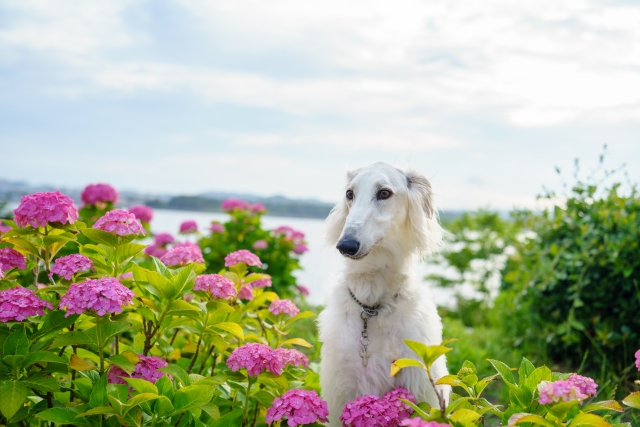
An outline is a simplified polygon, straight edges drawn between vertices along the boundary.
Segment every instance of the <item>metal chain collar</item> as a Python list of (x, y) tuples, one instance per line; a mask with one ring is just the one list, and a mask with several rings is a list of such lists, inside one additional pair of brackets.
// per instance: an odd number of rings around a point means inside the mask
[(369, 339), (368, 336), (368, 320), (378, 315), (378, 308), (380, 307), (380, 303), (374, 306), (368, 306), (361, 303), (355, 296), (349, 288), (348, 289), (350, 294), (352, 298), (362, 309), (361, 313), (361, 317), (363, 321), (363, 328), (360, 340), (363, 347), (363, 351), (359, 354), (362, 359), (363, 366), (366, 367), (370, 356), (368, 352)]

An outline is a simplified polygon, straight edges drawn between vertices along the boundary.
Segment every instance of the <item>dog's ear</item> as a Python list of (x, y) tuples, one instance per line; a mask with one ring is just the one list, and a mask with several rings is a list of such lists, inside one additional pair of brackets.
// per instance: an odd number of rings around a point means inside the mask
[[(346, 197), (343, 195), (341, 199), (331, 211), (326, 220), (326, 240), (329, 245), (335, 246), (340, 238), (349, 212), (348, 206), (346, 202)], [(362, 169), (360, 168), (347, 171), (347, 187)]]
[(413, 170), (407, 170), (405, 173), (407, 182), (409, 206), (407, 219), (411, 237), (422, 256), (431, 253), (437, 250), (441, 244), (442, 240), (442, 230), (439, 223), (437, 211), (434, 204), (432, 187), (428, 179), (419, 173)]

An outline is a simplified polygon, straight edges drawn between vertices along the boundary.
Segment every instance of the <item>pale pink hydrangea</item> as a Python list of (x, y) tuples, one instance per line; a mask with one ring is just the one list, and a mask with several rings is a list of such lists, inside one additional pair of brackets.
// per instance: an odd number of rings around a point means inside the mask
[(7, 225), (4, 225), (0, 219), (0, 234), (8, 232), (12, 230), (12, 227)]
[(275, 398), (267, 412), (266, 419), (267, 424), (286, 418), (288, 427), (309, 424), (319, 422), (324, 423), (328, 423), (328, 416), (329, 412), (327, 403), (319, 397), (315, 391), (310, 391), (293, 389), (286, 392), (280, 397)]
[(539, 404), (543, 405), (560, 402), (560, 401), (565, 402), (577, 400), (585, 400), (588, 396), (582, 393), (579, 388), (575, 386), (567, 380), (558, 380), (558, 381), (547, 383), (542, 383), (538, 386), (539, 390)]
[(53, 310), (53, 306), (49, 302), (39, 298), (31, 290), (21, 287), (17, 287), (0, 291), (0, 322), (5, 323), (11, 321), (21, 321), (28, 317), (36, 315), (44, 315), (44, 307)]
[(293, 251), (293, 252), (299, 255), (300, 255), (308, 251), (309, 250), (307, 246), (303, 243), (298, 243), (294, 246)]
[(285, 225), (286, 226), (281, 226), (275, 229), (274, 233), (282, 235), (286, 238), (284, 239), (297, 243), (302, 243), (305, 237), (304, 233), (293, 228)]
[(233, 198), (228, 198), (222, 202), (221, 207), (223, 211), (230, 212), (236, 210), (244, 210), (250, 208), (250, 204), (242, 200)]
[(310, 293), (309, 289), (306, 286), (302, 285), (297, 285), (297, 289), (300, 294), (305, 297), (308, 297)]
[(266, 208), (264, 204), (260, 203), (252, 203), (249, 208), (252, 213), (262, 213), (266, 212)]
[(635, 354), (636, 361), (635, 364), (638, 370), (640, 371), (640, 348)]
[(167, 375), (163, 372), (157, 370), (169, 365), (163, 358), (154, 356), (146, 356), (141, 354), (137, 356), (141, 359), (135, 366), (134, 372), (130, 375), (122, 369), (114, 365), (110, 367), (107, 378), (109, 383), (118, 384), (128, 384), (123, 378), (136, 378), (145, 380), (155, 384), (156, 381), (164, 375)]
[(284, 300), (276, 300), (271, 303), (269, 307), (269, 312), (275, 315), (283, 314), (287, 314), (292, 317), (298, 315), (300, 311), (298, 307), (290, 300), (282, 299)]
[(253, 243), (252, 247), (256, 250), (266, 249), (268, 247), (268, 243), (264, 240), (257, 240), (257, 241)]
[(189, 242), (185, 242), (183, 243), (179, 243), (173, 246), (166, 254), (161, 257), (161, 261), (168, 266), (183, 266), (194, 262), (199, 263), (203, 263), (204, 261), (201, 249), (197, 244)]
[(245, 300), (251, 300), (255, 297), (254, 296), (253, 290), (251, 284), (247, 284), (242, 287), (241, 288), (238, 294), (238, 298)]
[(121, 274), (118, 279), (121, 280), (132, 280), (134, 279), (133, 272), (126, 272), (122, 274)]
[(151, 207), (144, 205), (136, 205), (129, 207), (128, 211), (133, 214), (134, 214), (137, 219), (142, 222), (150, 223), (153, 217), (153, 210)]
[(256, 376), (266, 370), (276, 375), (280, 375), (284, 369), (285, 363), (280, 353), (273, 351), (270, 347), (263, 344), (255, 343), (249, 343), (235, 349), (228, 358), (226, 363), (229, 368), (234, 372), (245, 367), (249, 376)]
[[(251, 286), (254, 288), (260, 288), (271, 287), (272, 285), (272, 280), (271, 276), (267, 275), (262, 275), (263, 277), (259, 279), (255, 280), (251, 282)], [(253, 273), (249, 275), (248, 274), (247, 279), (248, 279), (252, 278), (255, 274)]]
[(439, 423), (435, 421), (425, 421), (420, 418), (416, 417), (417, 418), (406, 419), (402, 421), (399, 425), (405, 427), (450, 427), (450, 424)]
[(572, 386), (577, 387), (580, 392), (588, 396), (597, 396), (597, 388), (598, 386), (593, 379), (576, 374), (574, 374), (567, 379), (567, 380)]
[(84, 282), (72, 284), (66, 294), (61, 297), (59, 308), (66, 308), (65, 318), (72, 314), (81, 314), (86, 311), (93, 310), (100, 316), (110, 313), (120, 313), (125, 305), (131, 304), (134, 293), (119, 282), (116, 278), (110, 277), (105, 277), (98, 279), (88, 279)]
[(14, 249), (6, 247), (4, 248), (0, 248), (0, 270), (6, 271), (16, 267), (21, 270), (26, 269), (26, 258), (20, 253)]
[(111, 203), (114, 205), (118, 202), (119, 198), (118, 192), (111, 186), (108, 184), (97, 183), (99, 184), (90, 184), (81, 192), (81, 198), (84, 204), (89, 205), (93, 205), (101, 203)]
[(274, 350), (274, 351), (278, 352), (283, 359), (284, 363), (290, 365), (298, 367), (304, 367), (308, 366), (309, 362), (308, 357), (299, 351), (294, 349), (279, 348)]
[(198, 226), (195, 220), (188, 220), (183, 222), (180, 225), (180, 233), (186, 234), (189, 233), (197, 233), (198, 231)]
[(233, 281), (219, 274), (207, 274), (196, 277), (193, 290), (197, 290), (206, 291), (216, 298), (229, 299), (237, 296)]
[(40, 192), (29, 195), (23, 196), (19, 206), (14, 211), (16, 224), (20, 227), (24, 227), (28, 225), (34, 228), (45, 226), (49, 223), (73, 224), (78, 219), (78, 212), (74, 204), (72, 199), (56, 190), (53, 192)]
[(124, 210), (116, 209), (108, 212), (93, 225), (93, 228), (116, 234), (120, 236), (137, 235), (144, 235), (145, 233), (144, 229), (140, 223), (137, 220), (135, 215)]
[(223, 224), (216, 222), (212, 222), (209, 229), (211, 233), (223, 233), (225, 232), (225, 228)]
[(225, 258), (225, 266), (230, 267), (235, 265), (239, 263), (244, 263), (248, 266), (253, 266), (260, 267), (262, 264), (258, 256), (254, 254), (247, 250), (242, 249), (228, 254)]
[(74, 274), (81, 271), (88, 270), (93, 268), (93, 262), (88, 257), (78, 254), (73, 254), (56, 259), (50, 273), (55, 274), (68, 280), (71, 280)]

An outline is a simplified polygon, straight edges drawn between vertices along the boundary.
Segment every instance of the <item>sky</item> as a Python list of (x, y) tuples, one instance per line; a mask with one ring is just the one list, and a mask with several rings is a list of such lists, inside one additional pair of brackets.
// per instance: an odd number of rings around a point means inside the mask
[(0, 0), (0, 179), (78, 188), (93, 182), (108, 182), (120, 189), (155, 193), (196, 194), (208, 191), (226, 191), (335, 201), (342, 197), (346, 170), (381, 160), (419, 170), (431, 179), (438, 204), (443, 210), (531, 207), (543, 187), (560, 188), (555, 166), (570, 175), (575, 157), (581, 160), (586, 171), (595, 166), (604, 144), (608, 144), (608, 167), (625, 164), (632, 181), (640, 182), (640, 5), (632, 1), (535, 1), (455, 0), (407, 1), (153, 0)]

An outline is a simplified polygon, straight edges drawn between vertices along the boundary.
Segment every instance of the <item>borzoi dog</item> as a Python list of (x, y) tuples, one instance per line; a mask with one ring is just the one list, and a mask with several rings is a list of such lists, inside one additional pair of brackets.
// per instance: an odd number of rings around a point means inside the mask
[[(326, 220), (328, 243), (336, 246), (345, 259), (344, 269), (341, 273), (327, 305), (318, 320), (322, 344), (320, 373), (323, 398), (328, 402), (331, 426), (341, 426), (339, 419), (345, 404), (359, 396), (371, 394), (379, 396), (397, 387), (405, 387), (413, 393), (418, 401), (425, 401), (438, 408), (437, 396), (423, 369), (413, 367), (403, 369), (396, 377), (390, 377), (390, 366), (397, 358), (418, 358), (404, 343), (405, 338), (431, 345), (439, 344), (442, 339), (442, 323), (435, 306), (424, 286), (410, 276), (415, 256), (427, 254), (437, 249), (442, 239), (442, 233), (434, 206), (430, 182), (423, 176), (411, 170), (404, 172), (386, 163), (380, 162), (347, 174), (348, 182), (344, 197), (334, 208)], [(436, 361), (432, 368), (432, 373), (436, 379), (448, 374), (444, 355)], [(448, 402), (450, 386), (437, 386)]]

